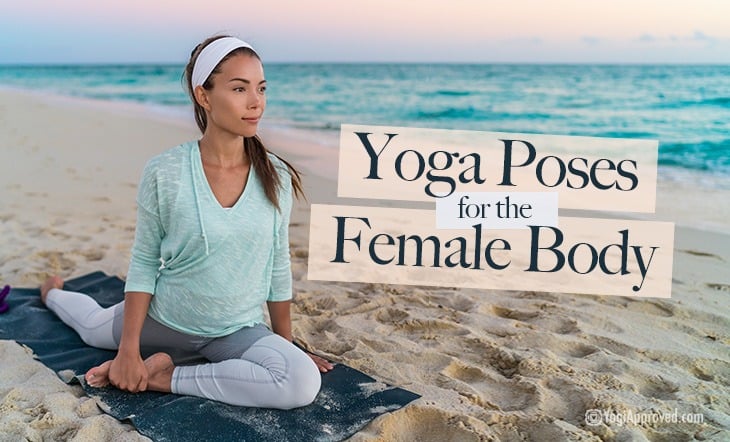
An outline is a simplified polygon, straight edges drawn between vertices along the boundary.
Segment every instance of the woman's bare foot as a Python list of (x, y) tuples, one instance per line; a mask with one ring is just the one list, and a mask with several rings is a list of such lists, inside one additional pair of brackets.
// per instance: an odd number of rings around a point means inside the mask
[(91, 386), (96, 388), (100, 388), (109, 385), (109, 378), (108, 378), (110, 366), (111, 366), (112, 360), (109, 360), (98, 366), (94, 367), (87, 371), (85, 375), (85, 379), (87, 383)]
[(45, 306), (47, 296), (49, 291), (53, 288), (62, 289), (64, 285), (63, 279), (56, 275), (47, 278), (40, 288), (42, 302)]
[(175, 367), (171, 358), (168, 354), (160, 352), (152, 355), (145, 359), (144, 363), (147, 368), (148, 374), (148, 382), (147, 389), (149, 390), (163, 392), (171, 392), (171, 386), (172, 374)]

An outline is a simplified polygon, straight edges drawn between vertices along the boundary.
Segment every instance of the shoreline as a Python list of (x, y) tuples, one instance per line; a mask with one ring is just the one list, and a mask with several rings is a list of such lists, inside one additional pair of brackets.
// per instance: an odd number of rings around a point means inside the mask
[[(681, 434), (694, 434), (708, 439), (730, 437), (730, 384), (726, 351), (730, 341), (730, 274), (730, 236), (678, 226), (675, 234), (674, 277), (671, 299), (646, 299), (554, 293), (310, 281), (307, 277), (309, 203), (337, 202), (335, 180), (329, 174), (337, 168), (336, 151), (329, 157), (327, 147), (296, 138), (293, 133), (263, 127), (266, 143), (304, 170), (308, 199), (294, 204), (290, 234), (294, 285), (293, 332), (304, 344), (336, 362), (343, 362), (380, 380), (420, 393), (423, 398), (401, 410), (381, 416), (353, 437), (352, 441), (501, 439), (544, 440), (548, 435), (556, 439), (664, 439)], [(196, 127), (160, 121), (111, 102), (83, 103), (67, 97), (59, 100), (0, 90), (0, 152), (13, 163), (0, 177), (0, 237), (4, 238), (0, 271), (4, 283), (20, 287), (35, 287), (52, 272), (67, 278), (98, 270), (124, 277), (134, 234), (136, 185), (145, 162), (155, 154), (198, 135)], [(0, 434), (50, 436), (67, 431), (101, 441), (109, 434), (127, 434), (127, 440), (142, 440), (127, 428), (104, 415), (69, 386), (52, 384), (58, 378), (9, 341), (1, 341), (0, 371), (13, 374), (0, 384), (0, 403), (16, 411), (0, 416)], [(586, 426), (583, 414), (590, 409), (608, 409), (620, 412), (652, 410), (703, 413), (705, 424), (654, 426)], [(27, 411), (43, 403), (56, 424), (43, 427), (40, 418)], [(660, 201), (681, 201), (675, 194), (667, 194)], [(714, 212), (717, 203), (702, 206)]]
[[(730, 235), (730, 206), (714, 203), (730, 200), (730, 177), (708, 171), (682, 168), (670, 165), (658, 165), (656, 208), (654, 213), (572, 211), (560, 209), (570, 216), (590, 216), (674, 222), (676, 226)], [(339, 131), (326, 131), (291, 125), (281, 121), (269, 122), (264, 119), (261, 124), (260, 133), (266, 144), (274, 147), (273, 152), (296, 158), (296, 165), (304, 170), (305, 174), (324, 180), (336, 190), (338, 157)], [(130, 118), (143, 118), (166, 125), (176, 126), (195, 137), (199, 135), (190, 109), (154, 103), (145, 103), (123, 100), (113, 100), (71, 96), (32, 90), (11, 86), (0, 86), (0, 94), (31, 97), (47, 104), (73, 108), (96, 110)], [(386, 202), (374, 201), (373, 204), (402, 204), (408, 208), (408, 202)]]

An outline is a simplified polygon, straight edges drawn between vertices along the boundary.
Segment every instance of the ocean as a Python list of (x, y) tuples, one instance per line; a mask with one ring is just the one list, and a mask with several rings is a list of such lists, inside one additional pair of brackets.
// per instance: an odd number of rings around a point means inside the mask
[[(730, 65), (601, 65), (491, 64), (381, 64), (271, 63), (265, 65), (268, 101), (265, 120), (270, 124), (317, 133), (338, 131), (341, 123), (407, 126), (490, 131), (655, 139), (660, 141), (659, 165), (690, 172), (693, 180), (699, 175), (711, 187), (730, 188)], [(139, 102), (177, 115), (189, 115), (191, 106), (182, 83), (182, 65), (148, 65), (0, 66), (0, 86), (98, 99)]]

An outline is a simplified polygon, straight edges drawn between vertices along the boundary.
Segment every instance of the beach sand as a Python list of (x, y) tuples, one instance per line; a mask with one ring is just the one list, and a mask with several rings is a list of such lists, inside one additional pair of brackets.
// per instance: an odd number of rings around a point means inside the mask
[[(293, 311), (293, 333), (307, 346), (334, 361), (343, 362), (380, 380), (406, 388), (424, 396), (403, 409), (381, 416), (353, 437), (352, 441), (589, 440), (649, 440), (653, 441), (730, 440), (730, 237), (726, 233), (682, 227), (676, 229), (672, 299), (636, 299), (621, 297), (310, 281), (306, 278), (309, 203), (336, 202), (336, 150), (286, 131), (264, 128), (263, 136), (270, 148), (304, 169), (308, 202), (300, 202), (293, 209), (291, 231), (292, 266), (296, 301)], [(168, 148), (199, 136), (192, 123), (173, 120), (142, 106), (101, 102), (6, 90), (0, 91), (0, 156), (4, 165), (0, 180), (0, 283), (32, 288), (54, 273), (68, 279), (98, 270), (124, 278), (134, 234), (136, 184), (147, 159)], [(0, 341), (0, 441), (32, 440), (123, 441), (146, 440), (131, 427), (103, 414), (78, 386), (69, 386), (13, 341)], [(659, 183), (657, 214), (692, 226), (706, 212), (715, 231), (726, 229), (728, 192), (714, 192), (712, 201), (677, 186)], [(597, 409), (623, 416), (649, 415), (651, 422), (586, 424), (586, 410)], [(660, 415), (669, 420), (687, 418), (704, 422), (662, 422)], [(685, 198), (681, 211), (673, 212), (672, 205)]]

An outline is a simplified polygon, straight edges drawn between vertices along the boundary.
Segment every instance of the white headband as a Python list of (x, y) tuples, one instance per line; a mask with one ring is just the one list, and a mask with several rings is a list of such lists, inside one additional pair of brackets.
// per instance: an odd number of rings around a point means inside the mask
[(193, 69), (191, 81), (193, 89), (204, 83), (221, 60), (232, 51), (239, 48), (248, 48), (255, 52), (251, 45), (235, 37), (225, 37), (216, 40), (206, 46), (200, 53), (197, 58)]

